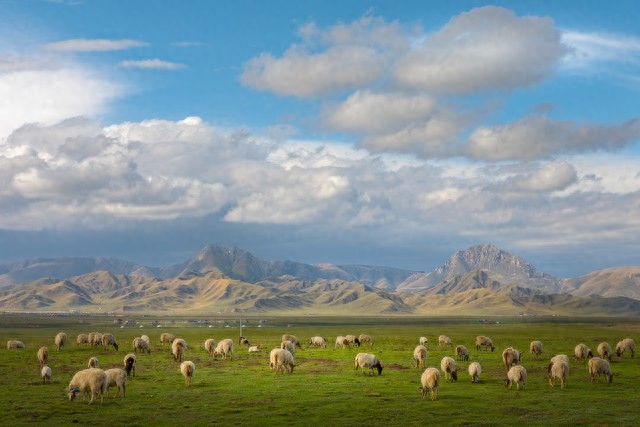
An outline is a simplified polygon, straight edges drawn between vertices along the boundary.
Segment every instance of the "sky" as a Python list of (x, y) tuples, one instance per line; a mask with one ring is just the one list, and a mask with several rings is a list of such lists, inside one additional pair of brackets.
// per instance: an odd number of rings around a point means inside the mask
[(443, 264), (454, 252), (480, 244), (493, 244), (558, 277), (577, 277), (598, 269), (640, 264), (640, 31), (637, 1), (561, 1), (322, 1), (0, 0), (0, 262), (67, 256), (114, 257), (156, 266), (184, 262), (209, 243), (241, 248), (267, 260), (383, 266), (427, 272)]

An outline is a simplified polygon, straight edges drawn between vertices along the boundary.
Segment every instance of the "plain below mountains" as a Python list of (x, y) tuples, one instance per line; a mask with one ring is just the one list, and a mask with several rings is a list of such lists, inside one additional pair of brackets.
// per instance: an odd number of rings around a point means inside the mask
[(491, 245), (479, 245), (455, 253), (440, 267), (430, 272), (409, 271), (391, 268), (355, 265), (307, 264), (290, 261), (266, 261), (238, 248), (209, 245), (200, 250), (196, 257), (181, 264), (159, 268), (153, 268), (121, 260), (104, 258), (72, 258), (38, 259), (0, 265), (0, 311), (64, 311), (129, 313), (218, 314), (241, 313), (296, 315), (305, 314), (328, 315), (415, 315), (424, 316), (447, 315), (553, 315), (638, 316), (640, 312), (640, 267), (623, 267), (597, 271), (576, 279), (559, 279), (544, 273), (523, 259)]

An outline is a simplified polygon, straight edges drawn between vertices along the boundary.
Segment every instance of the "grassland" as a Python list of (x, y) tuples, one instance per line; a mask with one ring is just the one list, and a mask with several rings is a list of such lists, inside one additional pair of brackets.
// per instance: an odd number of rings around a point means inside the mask
[[(574, 346), (581, 341), (594, 350), (602, 340), (614, 346), (624, 336), (640, 341), (640, 319), (581, 319), (549, 318), (522, 319), (504, 318), (482, 323), (476, 318), (392, 318), (317, 317), (243, 319), (243, 334), (254, 344), (261, 344), (265, 349), (259, 354), (248, 354), (245, 346), (237, 348), (231, 360), (212, 360), (202, 347), (205, 339), (238, 338), (240, 330), (237, 319), (210, 319), (210, 323), (196, 323), (184, 318), (159, 318), (161, 328), (151, 327), (151, 318), (137, 318), (143, 325), (119, 327), (110, 317), (84, 316), (0, 315), (1, 340), (16, 339), (25, 342), (26, 350), (0, 349), (0, 371), (2, 375), (0, 406), (5, 424), (37, 423), (47, 425), (127, 425), (132, 426), (219, 425), (384, 426), (453, 425), (549, 425), (614, 426), (637, 425), (640, 418), (640, 357), (612, 358), (613, 383), (590, 383), (586, 364), (572, 361), (567, 388), (550, 387), (546, 374), (547, 359), (560, 352), (572, 356)], [(126, 397), (106, 397), (103, 404), (67, 400), (65, 390), (75, 371), (85, 368), (90, 356), (98, 357), (102, 368), (121, 367), (124, 355), (132, 350), (131, 341), (142, 333), (152, 337), (151, 354), (138, 354), (137, 376), (128, 379)], [(437, 366), (444, 355), (454, 356), (453, 348), (439, 348), (437, 338), (441, 333), (450, 336), (454, 344), (465, 344), (472, 354), (468, 362), (458, 362), (463, 368), (456, 383), (441, 383), (438, 401), (420, 398), (419, 384), (421, 371), (413, 367), (412, 353), (421, 335), (429, 338), (428, 366)], [(268, 369), (268, 350), (278, 346), (282, 333), (293, 333), (306, 343), (311, 335), (322, 335), (330, 341), (327, 349), (304, 348), (295, 352), (296, 366), (294, 374), (276, 375)], [(526, 390), (506, 389), (502, 382), (506, 372), (499, 355), (507, 345), (522, 350), (529, 378)], [(160, 332), (170, 332), (185, 339), (190, 346), (185, 355), (197, 365), (192, 387), (187, 388), (168, 347), (159, 345)], [(365, 376), (354, 374), (353, 358), (359, 350), (376, 353), (384, 366), (383, 375)], [(76, 335), (93, 331), (114, 333), (120, 345), (120, 351), (98, 347), (75, 346)], [(362, 333), (373, 335), (373, 348), (333, 349), (335, 336)], [(36, 353), (40, 345), (49, 346), (53, 383), (41, 385)], [(475, 350), (474, 339), (479, 334), (490, 336), (497, 347), (494, 353)], [(480, 361), (483, 369), (479, 384), (472, 384), (465, 369), (470, 361)], [(59, 330), (67, 333), (70, 341), (64, 350), (57, 353), (52, 339)], [(528, 351), (530, 341), (536, 338), (544, 342), (544, 354), (536, 361)]]

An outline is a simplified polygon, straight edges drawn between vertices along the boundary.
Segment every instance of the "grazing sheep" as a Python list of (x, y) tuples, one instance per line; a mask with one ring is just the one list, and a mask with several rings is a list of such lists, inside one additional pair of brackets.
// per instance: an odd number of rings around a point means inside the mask
[(317, 348), (317, 347), (326, 348), (327, 344), (326, 339), (320, 336), (314, 336), (310, 338), (309, 345), (314, 347)]
[(52, 371), (50, 367), (46, 365), (41, 368), (41, 372), (42, 384), (51, 383)]
[(443, 335), (440, 335), (438, 339), (438, 342), (440, 346), (453, 346), (451, 339), (447, 336)]
[(131, 375), (135, 377), (136, 364), (137, 360), (137, 356), (132, 353), (128, 353), (124, 358), (124, 365), (127, 376)]
[(347, 341), (351, 344), (352, 343), (356, 344), (359, 347), (361, 344), (359, 338), (354, 335), (346, 335), (345, 337)]
[(367, 343), (372, 346), (373, 346), (373, 341), (371, 336), (367, 334), (360, 334), (358, 338), (359, 342), (362, 344)]
[(88, 368), (98, 368), (99, 366), (99, 362), (97, 358), (95, 357), (91, 357), (88, 362)]
[(147, 342), (147, 345), (150, 345), (150, 337), (147, 335), (141, 335), (141, 339)]
[(547, 368), (550, 386), (554, 388), (555, 384), (556, 378), (559, 378), (561, 383), (561, 388), (564, 388), (567, 381), (568, 376), (569, 372), (569, 367), (568, 360), (555, 356), (550, 362)]
[(222, 355), (222, 359), (225, 359), (233, 354), (233, 340), (229, 339), (222, 339), (217, 345), (213, 354), (214, 360), (218, 355)]
[(300, 341), (296, 336), (289, 334), (283, 334), (281, 338), (281, 342), (288, 341), (286, 340), (293, 342), (295, 346), (301, 349), (302, 349), (302, 346)]
[(261, 345), (253, 345), (248, 348), (248, 352), (251, 353), (260, 352), (262, 348)]
[(41, 346), (38, 351), (37, 353), (37, 357), (41, 368), (47, 365), (48, 364), (48, 360), (49, 354), (48, 347), (44, 346)]
[(604, 375), (608, 382), (611, 383), (613, 378), (609, 362), (606, 360), (596, 356), (591, 358), (588, 362), (588, 370), (590, 374), (590, 382), (599, 382), (600, 375)]
[(106, 333), (102, 335), (102, 344), (106, 352), (108, 346), (111, 345), (117, 352), (119, 347), (116, 341), (116, 339), (114, 335), (110, 333)]
[(543, 345), (541, 341), (535, 340), (530, 342), (530, 352), (531, 354), (535, 355), (536, 361), (539, 357), (543, 352)]
[(342, 346), (342, 348), (346, 348), (350, 347), (349, 342), (344, 336), (338, 336), (336, 339), (334, 349), (338, 347), (338, 346)]
[(457, 373), (458, 369), (456, 365), (456, 361), (452, 358), (446, 355), (441, 361), (440, 365), (441, 369), (445, 375), (445, 381), (448, 382), (453, 381), (457, 381)]
[(175, 338), (171, 344), (172, 352), (172, 353), (174, 360), (181, 363), (182, 361), (182, 357), (187, 346), (185, 340), (181, 338)]
[(467, 348), (463, 345), (457, 345), (456, 348), (456, 355), (458, 360), (461, 361), (468, 361), (469, 357), (469, 354)]
[(164, 345), (164, 343), (172, 344), (172, 343), (175, 339), (175, 335), (174, 335), (170, 333), (162, 333), (160, 336), (160, 341), (161, 345)]
[(216, 344), (215, 340), (211, 338), (209, 338), (204, 341), (204, 347), (206, 351), (209, 356), (213, 356)]
[(135, 337), (132, 343), (134, 351), (135, 353), (139, 350), (144, 353), (145, 349), (149, 355), (150, 351), (149, 342), (139, 337), (136, 338)]
[(491, 348), (492, 353), (495, 349), (495, 346), (490, 338), (486, 336), (481, 335), (476, 337), (476, 341), (475, 342), (476, 346), (476, 350), (479, 351), (483, 346), (486, 352), (488, 347)]
[(283, 349), (285, 349), (289, 351), (293, 354), (295, 353), (295, 344), (290, 341), (284, 341), (280, 344), (280, 348)]
[(413, 354), (413, 358), (415, 363), (415, 367), (418, 368), (424, 369), (427, 356), (428, 352), (427, 348), (423, 345), (419, 345), (415, 347)]
[(419, 344), (424, 346), (427, 347), (428, 345), (428, 341), (427, 337), (421, 336), (419, 339)]
[(480, 375), (482, 371), (481, 369), (481, 365), (477, 362), (473, 362), (468, 366), (468, 371), (471, 377), (472, 383), (477, 383)]
[(118, 389), (116, 395), (113, 397), (118, 397), (121, 389), (123, 393), (123, 397), (127, 396), (126, 395), (126, 378), (127, 374), (123, 369), (117, 368), (113, 368), (105, 371), (107, 378), (107, 392), (109, 387), (117, 387)]
[(358, 353), (355, 358), (355, 366), (356, 376), (358, 373), (358, 368), (360, 368), (364, 376), (365, 374), (364, 368), (369, 368), (369, 373), (373, 374), (373, 370), (375, 367), (378, 371), (378, 374), (381, 375), (383, 367), (378, 359), (374, 354), (366, 353)]
[(185, 362), (181, 362), (180, 369), (180, 370), (182, 374), (185, 379), (185, 382), (186, 386), (190, 386), (195, 370), (195, 364), (191, 361), (183, 361)]
[(430, 393), (430, 397), (432, 401), (437, 399), (438, 391), (440, 380), (440, 374), (437, 368), (428, 368), (421, 374), (421, 394), (424, 399), (428, 391)]
[(79, 393), (83, 393), (83, 401), (84, 403), (87, 392), (91, 394), (90, 405), (99, 396), (102, 404), (104, 395), (107, 391), (108, 385), (106, 373), (102, 369), (96, 368), (89, 368), (78, 372), (74, 375), (68, 386), (68, 396), (70, 401), (74, 400)]
[(562, 354), (558, 354), (550, 359), (550, 363), (555, 363), (560, 361), (565, 362), (568, 366), (569, 362), (569, 357), (566, 355)]
[(85, 345), (89, 345), (90, 343), (89, 339), (89, 335), (84, 333), (78, 335), (76, 340), (77, 346), (80, 346), (81, 344)]
[(622, 357), (624, 352), (624, 351), (629, 350), (631, 354), (631, 357), (634, 358), (635, 345), (635, 341), (631, 338), (626, 338), (621, 341), (618, 342), (616, 346), (616, 353), (618, 357)]
[(270, 353), (270, 357), (269, 368), (277, 374), (281, 371), (283, 372), (287, 371), (292, 374), (295, 365), (294, 360), (292, 353), (287, 350), (279, 348), (275, 348)]
[(602, 342), (597, 346), (597, 351), (600, 357), (607, 360), (611, 361), (612, 354), (613, 352), (611, 346), (606, 342)]
[(575, 356), (575, 360), (579, 362), (584, 361), (593, 357), (593, 353), (592, 352), (585, 344), (581, 343), (575, 346), (574, 352)]
[(526, 387), (527, 377), (527, 371), (523, 366), (519, 365), (513, 365), (509, 370), (507, 374), (507, 378), (504, 379), (505, 386), (511, 389), (513, 383), (516, 383), (518, 391), (520, 388), (520, 384), (522, 384), (523, 391)]
[(16, 340), (8, 340), (7, 343), (7, 349), (25, 349), (25, 346), (23, 342)]
[(89, 341), (92, 346), (95, 346), (102, 345), (102, 334), (97, 332), (93, 332), (88, 334)]
[(67, 340), (67, 334), (63, 332), (59, 332), (55, 337), (54, 341), (58, 351), (62, 350), (66, 344)]
[(502, 355), (502, 359), (505, 366), (508, 371), (513, 365), (518, 364), (521, 360), (520, 352), (512, 347), (508, 347), (503, 351)]

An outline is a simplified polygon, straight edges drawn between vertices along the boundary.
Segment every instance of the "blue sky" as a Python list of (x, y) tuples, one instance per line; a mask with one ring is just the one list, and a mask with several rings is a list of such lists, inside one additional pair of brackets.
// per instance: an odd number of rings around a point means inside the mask
[(427, 271), (442, 264), (454, 252), (476, 244), (492, 243), (559, 277), (574, 277), (599, 268), (637, 264), (640, 197), (640, 35), (637, 2), (611, 2), (349, 1), (179, 1), (0, 0), (0, 261), (47, 256), (111, 256), (157, 265), (182, 262), (208, 243), (238, 246), (266, 259), (379, 265)]

